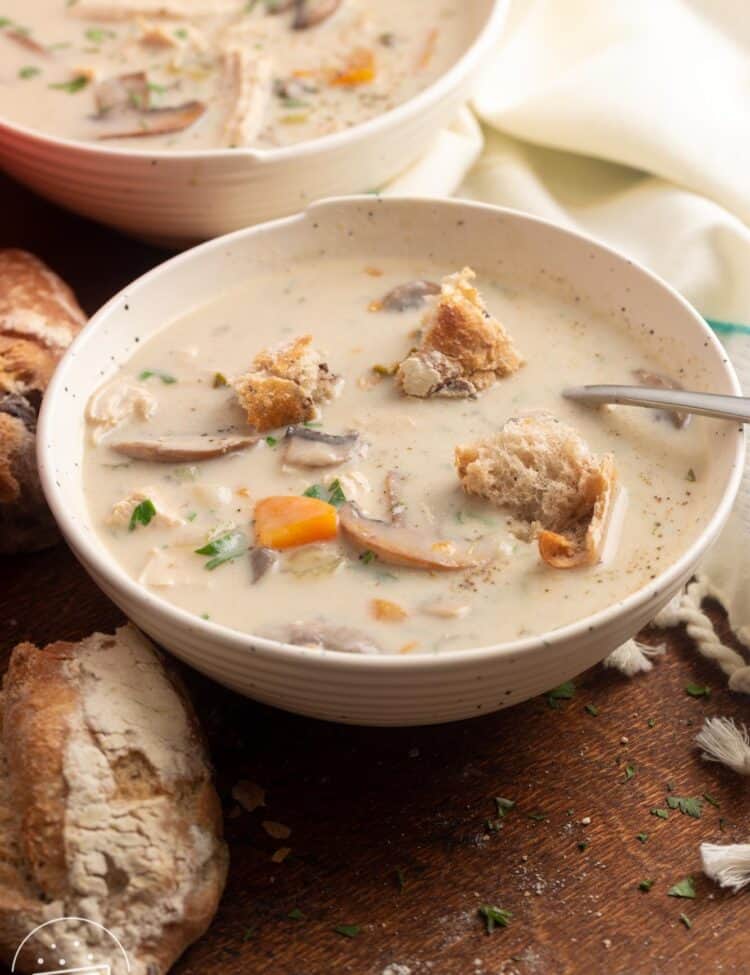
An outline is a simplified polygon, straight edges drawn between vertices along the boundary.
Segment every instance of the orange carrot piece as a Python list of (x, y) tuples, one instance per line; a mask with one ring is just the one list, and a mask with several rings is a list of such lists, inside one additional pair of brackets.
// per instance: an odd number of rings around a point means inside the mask
[(255, 507), (255, 531), (257, 544), (264, 547), (282, 549), (331, 539), (336, 536), (338, 524), (337, 512), (335, 507), (318, 499), (302, 496), (272, 496), (260, 500)]
[(399, 604), (389, 600), (381, 599), (372, 599), (371, 604), (372, 614), (377, 620), (391, 622), (400, 622), (407, 618), (408, 614)]
[(375, 58), (373, 52), (367, 49), (361, 48), (354, 51), (347, 65), (339, 71), (335, 72), (329, 81), (332, 86), (356, 86), (370, 83), (375, 79), (376, 71)]
[(428, 67), (434, 55), (439, 33), (438, 28), (433, 28), (428, 35), (424, 47), (416, 65), (417, 70), (423, 70)]

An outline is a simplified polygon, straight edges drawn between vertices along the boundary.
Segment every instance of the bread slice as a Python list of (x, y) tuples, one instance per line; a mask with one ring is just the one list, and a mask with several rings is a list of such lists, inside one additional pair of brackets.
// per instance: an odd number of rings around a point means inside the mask
[[(134, 975), (165, 973), (182, 951), (205, 931), (214, 914), (225, 882), (227, 863), (220, 808), (199, 726), (185, 693), (164, 666), (153, 645), (131, 624), (109, 636), (98, 633), (78, 643), (56, 642), (42, 649), (27, 643), (15, 647), (3, 685), (0, 742), (0, 954), (9, 961), (23, 938), (48, 918), (84, 917), (104, 926), (118, 938), (129, 955)], [(98, 931), (87, 925), (58, 925), (54, 934), (60, 956), (70, 968), (84, 967)], [(36, 971), (45, 946), (30, 939), (15, 968), (19, 971)]]
[(479, 293), (472, 283), (476, 275), (472, 268), (466, 268), (443, 279), (440, 295), (426, 312), (423, 319), (421, 344), (399, 365), (397, 378), (405, 394), (419, 397), (434, 396), (467, 397), (475, 395), (501, 378), (517, 371), (524, 361), (504, 326), (489, 314)]
[(254, 360), (249, 371), (233, 380), (232, 385), (247, 416), (248, 423), (257, 431), (262, 432), (311, 420), (318, 415), (317, 406), (333, 398), (340, 384), (340, 378), (333, 374), (321, 355), (312, 345), (312, 338), (309, 334), (298, 337), (290, 342), (259, 353)]
[(0, 249), (0, 553), (6, 554), (43, 548), (59, 540), (56, 528), (44, 501), (37, 473), (35, 454), (36, 417), (43, 393), (58, 361), (85, 321), (85, 316), (68, 286), (39, 260), (27, 252), (13, 249)]
[(520, 523), (520, 531), (529, 537), (538, 536), (540, 553), (545, 562), (557, 568), (565, 568), (594, 563), (599, 559), (614, 498), (616, 475), (612, 454), (597, 459), (577, 432), (547, 412), (510, 419), (496, 435), (468, 445), (458, 446), (454, 452), (458, 476), (465, 491), (508, 510)]

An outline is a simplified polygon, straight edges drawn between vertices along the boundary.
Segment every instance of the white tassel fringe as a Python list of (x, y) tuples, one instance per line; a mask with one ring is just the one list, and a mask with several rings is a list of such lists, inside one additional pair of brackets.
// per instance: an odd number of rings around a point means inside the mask
[(631, 677), (639, 673), (650, 671), (653, 667), (653, 661), (649, 658), (665, 654), (665, 647), (661, 645), (654, 647), (643, 644), (631, 639), (612, 652), (604, 661), (604, 666), (618, 670), (626, 676)]
[(730, 888), (737, 892), (750, 882), (750, 844), (719, 845), (704, 843), (700, 847), (703, 871), (707, 876), (718, 883), (721, 887)]
[(718, 762), (741, 774), (750, 775), (750, 736), (745, 725), (737, 726), (732, 718), (707, 718), (702, 729), (696, 737), (697, 744), (703, 749), (702, 759)]

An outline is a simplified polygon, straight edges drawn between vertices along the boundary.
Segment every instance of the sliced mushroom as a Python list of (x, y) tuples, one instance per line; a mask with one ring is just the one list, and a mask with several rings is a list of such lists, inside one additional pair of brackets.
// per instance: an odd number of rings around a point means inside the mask
[(295, 12), (292, 26), (292, 30), (306, 30), (322, 23), (336, 12), (341, 4), (341, 0), (294, 0), (293, 6)]
[(397, 524), (393, 524), (365, 517), (355, 505), (350, 502), (339, 507), (339, 526), (351, 542), (359, 548), (374, 553), (378, 558), (387, 563), (431, 570), (456, 570), (476, 567), (490, 562), (494, 553), (484, 543), (454, 541), (430, 536), (423, 532)]
[[(639, 369), (633, 371), (634, 377), (641, 386), (680, 390), (684, 388), (680, 383), (663, 374), (655, 373), (648, 370)], [(687, 426), (691, 419), (691, 414), (676, 410), (665, 410), (657, 412), (669, 418), (676, 428), (681, 429)]]
[(286, 448), (284, 458), (285, 462), (294, 466), (315, 468), (333, 466), (343, 463), (351, 457), (359, 441), (359, 434), (353, 431), (343, 435), (333, 435), (303, 426), (289, 426), (285, 438)]
[(97, 118), (109, 117), (113, 112), (136, 110), (140, 112), (150, 109), (151, 90), (145, 71), (137, 71), (114, 76), (98, 83), (94, 88), (94, 96), (98, 114)]
[(381, 653), (382, 649), (370, 636), (354, 628), (336, 625), (323, 620), (311, 620), (292, 623), (266, 630), (265, 634), (268, 638), (298, 646), (352, 653), (371, 654)]
[(395, 287), (380, 300), (379, 306), (382, 310), (398, 312), (417, 309), (423, 306), (426, 297), (440, 293), (442, 287), (437, 283), (426, 280), (416, 280)]
[(110, 131), (97, 133), (97, 139), (102, 140), (121, 138), (132, 138), (174, 133), (184, 130), (196, 122), (206, 111), (206, 104), (196, 99), (179, 105), (160, 108), (151, 108), (133, 113), (133, 126), (129, 127), (121, 122)]
[(249, 554), (252, 576), (252, 582), (257, 583), (278, 561), (279, 556), (277, 552), (268, 548), (256, 546), (250, 549)]
[(46, 57), (50, 57), (49, 49), (39, 43), (35, 40), (27, 33), (21, 30), (13, 29), (3, 31), (4, 36), (9, 40), (23, 47), (30, 52)]
[(115, 443), (111, 445), (114, 450), (133, 459), (166, 463), (176, 463), (209, 460), (248, 448), (257, 443), (258, 438), (254, 436), (219, 437), (214, 436), (195, 436), (162, 437)]

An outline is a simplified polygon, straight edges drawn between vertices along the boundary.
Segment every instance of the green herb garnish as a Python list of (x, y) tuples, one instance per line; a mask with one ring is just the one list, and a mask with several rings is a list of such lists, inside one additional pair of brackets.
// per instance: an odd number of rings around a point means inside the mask
[(246, 928), (243, 934), (242, 941), (246, 942), (250, 940), (255, 936), (256, 930), (257, 929), (253, 926)]
[(205, 545), (195, 551), (198, 555), (212, 556), (204, 567), (207, 571), (211, 571), (223, 564), (239, 557), (247, 551), (247, 540), (245, 534), (238, 530), (228, 530), (215, 537)]
[(589, 844), (587, 841), (579, 841), (577, 844), (579, 851), (583, 852), (588, 848)]
[(696, 893), (692, 877), (690, 876), (672, 886), (668, 891), (668, 896), (691, 899), (695, 899)]
[(64, 91), (70, 94), (74, 94), (80, 91), (88, 85), (91, 80), (85, 75), (79, 75), (66, 82), (50, 84), (48, 88)]
[(338, 507), (347, 502), (347, 500), (341, 485), (339, 479), (335, 479), (331, 484), (328, 489), (329, 494), (327, 499), (329, 504)]
[(177, 382), (177, 378), (172, 375), (161, 370), (143, 370), (138, 376), (139, 381), (145, 381), (153, 377), (157, 377), (165, 384), (173, 384)]
[(669, 816), (668, 810), (664, 808), (652, 808), (650, 811), (651, 815), (653, 815), (661, 819), (667, 820)]
[(687, 472), (686, 477), (687, 481), (692, 482), (696, 482), (696, 476), (693, 468), (689, 468)]
[(153, 503), (150, 499), (145, 499), (136, 505), (132, 512), (129, 524), (129, 531), (134, 531), (138, 525), (147, 526), (156, 514), (156, 509)]
[(632, 779), (635, 775), (635, 769), (633, 765), (629, 764), (625, 768), (623, 781), (626, 782)]
[(479, 914), (484, 920), (487, 933), (492, 934), (496, 927), (507, 927), (512, 916), (511, 912), (495, 906), (486, 904), (481, 906), (477, 909)]
[(317, 499), (323, 499), (323, 490), (321, 486), (316, 484), (313, 484), (303, 492), (303, 496), (305, 496)]
[(640, 891), (646, 892), (650, 891), (653, 886), (655, 881), (651, 879), (646, 879), (639, 882), (638, 887)]
[(303, 920), (305, 916), (299, 908), (295, 908), (288, 912), (287, 917), (292, 920)]
[(540, 812), (535, 812), (527, 814), (527, 818), (538, 822), (547, 821), (548, 817), (546, 813)]
[(686, 914), (682, 913), (679, 915), (679, 919), (683, 924), (689, 931), (692, 927), (692, 922)]
[(363, 564), (368, 565), (372, 563), (377, 557), (373, 551), (369, 550), (366, 550), (359, 554), (359, 559)]
[(495, 797), (494, 800), (497, 809), (497, 813), (500, 818), (503, 818), (508, 811), (512, 810), (515, 806), (515, 801), (502, 797)]
[(219, 372), (215, 372), (213, 379), (213, 388), (217, 388), (224, 387), (228, 385), (228, 381), (226, 377), (223, 373)]
[(348, 938), (354, 938), (358, 936), (361, 930), (359, 925), (342, 924), (336, 926), (333, 930), (337, 933)]
[(637, 840), (642, 843), (646, 843), (648, 839), (648, 834), (644, 833), (645, 832), (641, 832), (636, 835)]
[(173, 32), (176, 37), (180, 39), (184, 40), (188, 38), (188, 31), (184, 28), (178, 28)]
[(697, 819), (701, 818), (702, 801), (700, 797), (685, 797), (670, 795), (666, 800), (670, 809), (678, 809), (683, 814)]
[(703, 799), (711, 805), (717, 808), (720, 808), (720, 803), (709, 794), (703, 792)]
[(266, 444), (270, 447), (275, 447), (278, 443), (278, 439), (270, 435), (265, 438)]
[(711, 689), (710, 686), (691, 683), (685, 687), (685, 691), (689, 696), (697, 698), (704, 697), (710, 697), (711, 693)]
[(109, 29), (92, 27), (87, 29), (85, 32), (85, 38), (95, 44), (101, 44), (104, 40), (114, 38), (116, 37), (116, 33)]
[(599, 710), (595, 705), (591, 704), (585, 704), (584, 710), (589, 714), (595, 717), (599, 715)]
[(573, 698), (575, 694), (575, 684), (571, 681), (567, 681), (550, 691), (547, 696), (548, 707), (555, 709), (560, 706), (558, 702), (564, 700), (569, 700)]
[(24, 80), (28, 80), (35, 77), (41, 73), (41, 69), (34, 66), (26, 66), (19, 68), (18, 77)]

